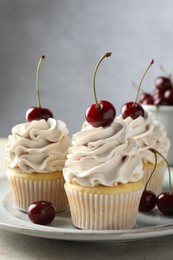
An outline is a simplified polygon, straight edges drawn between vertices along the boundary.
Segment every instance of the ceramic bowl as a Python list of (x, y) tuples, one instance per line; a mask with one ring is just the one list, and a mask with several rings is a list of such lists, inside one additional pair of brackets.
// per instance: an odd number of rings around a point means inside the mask
[(168, 163), (171, 165), (173, 165), (173, 106), (159, 106), (159, 107), (152, 105), (143, 105), (143, 107), (146, 111), (150, 111), (153, 115), (153, 117), (163, 123), (167, 132), (167, 135), (170, 140), (171, 144), (171, 146), (168, 155), (167, 160), (168, 158)]

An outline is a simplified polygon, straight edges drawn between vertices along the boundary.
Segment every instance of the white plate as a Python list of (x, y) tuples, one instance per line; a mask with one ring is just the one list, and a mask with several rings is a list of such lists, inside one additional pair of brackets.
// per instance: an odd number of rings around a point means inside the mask
[[(115, 230), (107, 231), (89, 231), (76, 229), (72, 224), (69, 210), (62, 213), (58, 213), (56, 217), (51, 224), (52, 225), (47, 226), (37, 225), (30, 222), (26, 213), (21, 212), (14, 208), (10, 190), (9, 189), (7, 178), (4, 176), (0, 178), (0, 227), (6, 230), (12, 231), (23, 234), (33, 236), (46, 238), (67, 240), (76, 241), (94, 241), (107, 242), (112, 241), (117, 242), (128, 241), (132, 241), (151, 238), (173, 234), (173, 217), (166, 217), (159, 213), (157, 208), (152, 212), (145, 214), (139, 213), (136, 227), (131, 230), (123, 230), (113, 231)], [(166, 185), (167, 187), (167, 180)]]

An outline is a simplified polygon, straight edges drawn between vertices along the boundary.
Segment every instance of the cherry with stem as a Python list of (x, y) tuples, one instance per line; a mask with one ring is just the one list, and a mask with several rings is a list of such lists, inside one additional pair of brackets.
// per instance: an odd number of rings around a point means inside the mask
[(49, 118), (53, 118), (53, 114), (50, 110), (46, 108), (42, 108), (41, 105), (39, 89), (39, 80), (40, 68), (42, 63), (45, 58), (45, 57), (43, 54), (40, 59), (37, 67), (36, 76), (36, 91), (37, 97), (38, 107), (32, 107), (27, 110), (26, 115), (26, 121), (29, 122), (33, 121), (34, 120), (39, 120), (43, 119), (48, 120)]
[(102, 61), (106, 58), (111, 56), (112, 54), (112, 52), (106, 52), (101, 58), (97, 64), (94, 71), (93, 78), (92, 82), (94, 95), (95, 103), (95, 104), (90, 105), (87, 109), (85, 115), (87, 122), (93, 126), (94, 127), (106, 127), (110, 125), (113, 121), (116, 115), (116, 111), (114, 106), (113, 105), (113, 104), (108, 101), (104, 100), (98, 101), (96, 91), (95, 80), (96, 82), (96, 75), (99, 67)]
[(145, 185), (144, 190), (142, 194), (139, 206), (139, 211), (142, 212), (146, 212), (151, 210), (155, 208), (157, 199), (157, 197), (153, 191), (147, 190), (147, 187), (155, 171), (157, 164), (157, 157), (156, 153), (154, 153), (155, 159), (155, 163), (152, 171), (151, 174), (148, 179)]
[(168, 215), (172, 216), (173, 214), (173, 197), (172, 186), (171, 173), (169, 165), (167, 160), (166, 159), (160, 152), (153, 149), (149, 149), (154, 153), (156, 153), (160, 155), (166, 163), (168, 171), (169, 177), (169, 191), (160, 193), (158, 197), (156, 202), (159, 209), (164, 215)]
[(146, 69), (142, 76), (141, 80), (140, 80), (137, 93), (136, 98), (134, 102), (129, 102), (124, 104), (121, 109), (121, 114), (124, 120), (125, 119), (128, 117), (132, 117), (130, 118), (135, 119), (139, 117), (140, 116), (145, 117), (145, 112), (142, 106), (138, 103), (137, 102), (139, 94), (143, 80), (146, 74), (150, 68), (151, 66), (154, 62), (154, 60), (152, 59), (149, 65)]

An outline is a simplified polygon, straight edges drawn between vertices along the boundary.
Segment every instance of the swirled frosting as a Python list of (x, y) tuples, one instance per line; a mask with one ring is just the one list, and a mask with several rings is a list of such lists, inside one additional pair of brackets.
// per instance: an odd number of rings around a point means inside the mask
[[(166, 157), (170, 147), (170, 142), (167, 136), (166, 130), (161, 122), (154, 119), (151, 113), (145, 112), (146, 114), (145, 118), (141, 116), (135, 119), (130, 118), (132, 117), (128, 117), (125, 119), (121, 119), (123, 118), (119, 117), (120, 120), (124, 120), (124, 122), (128, 125), (129, 129), (128, 133), (130, 137), (132, 137), (136, 140), (138, 145), (139, 145), (142, 161), (145, 163), (155, 163), (155, 158), (153, 154), (149, 149), (149, 148), (153, 148), (159, 151), (162, 155)], [(158, 162), (162, 160), (162, 159), (159, 155), (158, 158)]]
[(132, 138), (127, 138), (126, 125), (122, 122), (114, 121), (110, 126), (105, 128), (101, 127), (94, 128), (85, 121), (80, 131), (72, 136), (72, 145), (68, 151), (67, 158), (63, 172), (66, 182), (91, 187), (100, 185), (109, 186), (113, 186), (122, 183), (134, 182), (139, 180), (143, 177), (142, 167), (142, 163), (135, 140)]
[(62, 171), (65, 162), (67, 151), (71, 143), (65, 123), (59, 120), (58, 121), (52, 118), (47, 119), (49, 120), (36, 120), (29, 122), (17, 125), (12, 128), (12, 134), (8, 136), (8, 141), (6, 147), (6, 160), (8, 167), (13, 168), (17, 168), (22, 171), (26, 173), (30, 173), (37, 172), (42, 173), (58, 171)]

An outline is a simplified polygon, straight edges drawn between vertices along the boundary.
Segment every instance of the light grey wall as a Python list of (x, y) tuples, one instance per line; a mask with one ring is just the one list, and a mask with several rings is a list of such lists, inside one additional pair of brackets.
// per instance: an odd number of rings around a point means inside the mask
[(91, 82), (94, 68), (99, 58), (107, 51), (113, 51), (112, 57), (104, 61), (98, 72), (96, 83), (97, 87), (98, 99), (107, 99), (116, 105), (118, 115), (123, 103), (134, 99), (136, 91), (132, 85), (132, 81), (138, 83), (142, 73), (152, 58), (156, 59), (155, 63), (148, 74), (143, 83), (143, 89), (151, 91), (154, 87), (154, 80), (156, 76), (162, 74), (159, 68), (160, 64), (164, 65), (168, 71), (173, 71), (173, 0), (147, 0), (143, 1), (137, 0), (24, 0), (0, 0), (0, 137), (6, 137), (10, 132), (12, 126), (18, 123), (25, 122), (25, 112), (30, 107), (36, 105), (35, 84), (35, 76), (37, 64), (41, 54), (45, 54), (46, 58), (41, 69), (40, 81), (42, 106), (50, 108), (57, 119), (62, 119), (67, 123), (71, 134), (80, 129), (84, 118), (85, 109), (93, 102), (93, 95)]

